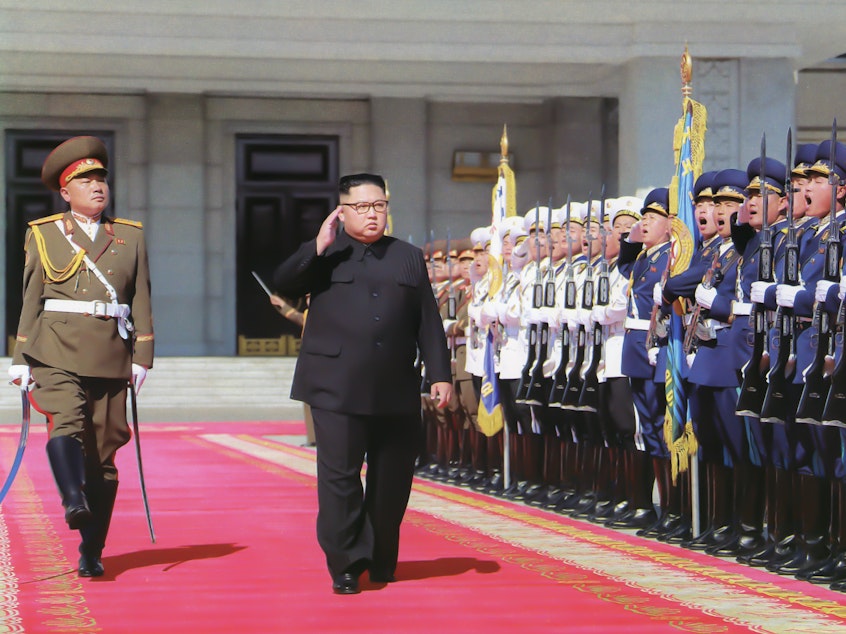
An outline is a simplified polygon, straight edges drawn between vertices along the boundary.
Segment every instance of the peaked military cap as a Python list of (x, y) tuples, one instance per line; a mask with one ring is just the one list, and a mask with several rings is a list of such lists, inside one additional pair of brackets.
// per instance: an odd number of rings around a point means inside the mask
[(644, 200), (641, 215), (651, 212), (659, 214), (669, 218), (670, 213), (669, 198), (669, 189), (665, 187), (653, 189)]
[(712, 184), (717, 171), (708, 171), (701, 174), (697, 179), (694, 185), (694, 201), (704, 198), (705, 199), (711, 199), (713, 195)]
[(718, 199), (727, 199), (742, 203), (746, 198), (745, 193), (749, 180), (745, 171), (737, 169), (728, 169), (719, 171), (714, 177), (712, 185), (712, 194), (715, 201)]
[(109, 160), (107, 149), (101, 140), (92, 136), (78, 136), (67, 140), (55, 148), (46, 158), (42, 167), (41, 176), (42, 182), (53, 191), (58, 191), (73, 179), (85, 173), (96, 170), (107, 172)]
[[(813, 165), (807, 168), (806, 172), (809, 176), (813, 174), (828, 176), (831, 172), (831, 139), (821, 142), (817, 149), (816, 160)], [(833, 169), (842, 182), (846, 178), (846, 145), (837, 141), (836, 143)]]
[(818, 144), (810, 143), (797, 145), (791, 174), (795, 177), (805, 177), (807, 170), (815, 163)]
[[(783, 196), (786, 191), (785, 183), (786, 173), (786, 167), (782, 162), (770, 157), (766, 157), (763, 167), (764, 187), (770, 191)], [(756, 157), (748, 164), (746, 172), (748, 181), (747, 192), (757, 192), (761, 190), (761, 181), (762, 163), (760, 157)]]

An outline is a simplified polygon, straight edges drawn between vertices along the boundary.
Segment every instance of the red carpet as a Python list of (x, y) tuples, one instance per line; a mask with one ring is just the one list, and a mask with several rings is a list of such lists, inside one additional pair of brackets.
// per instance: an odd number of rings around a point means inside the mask
[[(684, 550), (459, 489), (417, 480), (403, 532), (397, 584), (371, 584), (364, 576), (361, 596), (334, 596), (314, 534), (316, 503), (313, 450), (300, 448), (290, 436), (303, 434), (303, 423), (246, 423), (147, 425), (142, 430), (147, 486), (158, 543), (149, 543), (132, 447), (125, 447), (118, 456), (122, 482), (104, 563), (107, 576), (94, 580), (79, 580), (75, 573), (78, 534), (67, 530), (43, 449), (45, 435), (39, 428), (33, 432), (23, 467), (0, 513), (0, 632), (501, 632), (624, 631), (629, 632), (846, 631), (846, 595)], [(0, 469), (11, 463), (18, 430), (0, 427)]]

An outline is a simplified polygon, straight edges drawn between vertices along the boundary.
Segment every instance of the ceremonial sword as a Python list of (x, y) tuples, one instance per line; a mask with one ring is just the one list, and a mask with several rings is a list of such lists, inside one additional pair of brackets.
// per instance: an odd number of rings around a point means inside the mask
[(129, 389), (133, 428), (139, 477), (146, 520), (152, 544), (156, 542), (147, 495), (143, 469), (141, 450), (139, 429), (137, 407), (136, 391), (132, 381), (129, 381), (128, 387)]
[(0, 505), (3, 502), (19, 470), (23, 457), (26, 446), (30, 424), (30, 403), (28, 397), (28, 389), (22, 387), (21, 392), (22, 418), (21, 431), (17, 450), (13, 462), (6, 479), (0, 491)]

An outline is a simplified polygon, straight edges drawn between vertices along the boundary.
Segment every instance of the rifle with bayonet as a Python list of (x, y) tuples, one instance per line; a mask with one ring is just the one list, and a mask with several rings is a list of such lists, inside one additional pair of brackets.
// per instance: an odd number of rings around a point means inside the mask
[[(570, 348), (570, 333), (568, 325), (565, 321), (561, 326), (561, 349), (559, 362), (554, 374), (549, 397), (549, 407), (561, 407), (565, 393), (567, 381), (567, 370), (569, 362)], [(576, 289), (572, 259), (571, 218), (571, 200), (569, 194), (566, 205), (565, 226), (567, 245), (566, 268), (564, 288), (564, 304), (566, 309), (575, 309), (576, 303)]]
[[(794, 329), (795, 317), (793, 308), (779, 306), (776, 312), (775, 325), (778, 347), (778, 352), (775, 361), (771, 360), (769, 372), (767, 376), (768, 384), (764, 401), (760, 415), (761, 420), (767, 422), (785, 422), (789, 404), (788, 393), (795, 371), (795, 344)], [(787, 138), (786, 193), (788, 203), (787, 218), (788, 224), (784, 247), (784, 266), (782, 284), (793, 286), (799, 286), (799, 247), (795, 222), (792, 184), (791, 180), (792, 152), (792, 129), (789, 129)], [(762, 183), (761, 191), (764, 196), (764, 184)]]
[[(533, 322), (529, 324), (527, 333), (528, 345), (527, 359), (521, 374), (521, 380), (514, 399), (518, 403), (525, 403), (528, 390), (531, 384), (532, 374), (536, 361), (539, 327), (537, 323)], [(539, 219), (539, 202), (536, 206), (535, 248), (536, 254), (536, 277), (533, 289), (532, 303), (533, 309), (539, 309), (543, 302), (543, 284), (540, 264)]]
[[(759, 417), (762, 410), (767, 388), (767, 375), (769, 368), (767, 341), (769, 326), (766, 307), (763, 302), (755, 303), (752, 309), (751, 318), (753, 329), (753, 345), (752, 356), (743, 369), (743, 379), (735, 413), (741, 416)], [(764, 134), (761, 143), (761, 165), (759, 177), (762, 194), (762, 224), (758, 249), (759, 253), (758, 281), (770, 283), (774, 282), (772, 232), (768, 217), (768, 198), (765, 189), (766, 138)]]
[[(812, 323), (817, 329), (817, 347), (812, 363), (805, 372), (805, 382), (796, 415), (796, 422), (817, 423), (822, 421), (825, 402), (830, 386), (830, 380), (825, 371), (827, 357), (834, 359), (835, 340), (832, 324), (823, 302), (816, 302)], [(837, 284), (840, 278), (842, 247), (836, 218), (837, 214), (837, 189), (840, 184), (840, 179), (835, 170), (836, 146), (836, 118), (832, 128), (829, 181), (831, 189), (831, 201), (828, 232), (825, 241), (825, 254), (823, 279)]]
[[(445, 260), (447, 275), (447, 291), (446, 314), (446, 319), (453, 322), (456, 320), (457, 308), (457, 300), (454, 282), (452, 278), (452, 263), (450, 251), (451, 247), (451, 235), (448, 227), (446, 242)], [(453, 374), (455, 377), (456, 354), (455, 335), (448, 337), (448, 344)]]
[[(549, 337), (549, 323), (545, 319), (541, 324), (538, 339), (538, 349), (531, 375), (531, 382), (527, 391), (525, 400), (526, 404), (538, 406), (546, 404), (546, 398), (548, 394), (548, 382), (544, 376), (544, 366), (547, 361)], [(552, 258), (551, 229), (551, 210), (552, 200), (547, 208), (547, 221), (545, 229), (545, 233), (548, 255), (548, 266), (546, 282), (544, 286), (543, 307), (548, 308), (555, 308), (555, 273)]]
[[(586, 328), (581, 322), (578, 327), (576, 339), (576, 352), (574, 362), (568, 375), (564, 396), (561, 404), (561, 408), (574, 410), (578, 409), (579, 401), (583, 385), (582, 366), (584, 362), (586, 343)], [(593, 268), (588, 260), (585, 280), (582, 289), (582, 308), (588, 310), (592, 309), (594, 288), (594, 273)], [(588, 244), (592, 244), (591, 226), (592, 204), (592, 198), (589, 194), (587, 206), (586, 229)], [(588, 248), (588, 259), (592, 249)]]
[[(604, 326), (598, 322), (593, 324), (589, 343), (591, 347), (591, 358), (585, 373), (582, 387), (578, 402), (578, 409), (582, 411), (597, 412), (599, 407), (599, 390), (598, 369), (602, 356), (605, 334)], [(605, 254), (606, 245), (605, 212), (605, 188), (603, 184), (601, 195), (598, 229), (600, 245), (599, 260), (599, 273), (596, 285), (596, 297), (592, 306), (607, 306), (610, 299), (610, 284), (608, 263)], [(593, 239), (588, 232), (588, 258), (592, 258), (592, 249)], [(584, 299), (588, 299), (586, 289)]]

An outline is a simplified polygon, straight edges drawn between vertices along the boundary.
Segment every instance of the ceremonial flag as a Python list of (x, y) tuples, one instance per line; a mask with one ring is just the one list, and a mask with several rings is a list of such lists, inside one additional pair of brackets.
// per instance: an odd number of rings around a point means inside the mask
[[(693, 236), (697, 230), (694, 215), (693, 191), (695, 180), (701, 172), (703, 152), (705, 108), (688, 97), (685, 101), (685, 112), (681, 121), (681, 141), (676, 160), (676, 173), (671, 188), (671, 215), (673, 219), (673, 236), (669, 267), (672, 274), (687, 269), (693, 249)], [(683, 381), (683, 368), (686, 361), (683, 349), (684, 327), (682, 316), (685, 312), (683, 305), (677, 303), (670, 315), (665, 383), (666, 403), (664, 437), (670, 453), (673, 481), (680, 472), (688, 470), (690, 456), (696, 453), (698, 446), (688, 414), (688, 404)], [(694, 113), (702, 117), (700, 121), (694, 122)], [(694, 153), (694, 145), (698, 151)]]
[(504, 420), (497, 378), (495, 372), (495, 347), (492, 330), (488, 328), (483, 353), (483, 373), (481, 387), (481, 397), (478, 408), (477, 419), (480, 430), (488, 437), (494, 436), (504, 427)]
[(491, 281), (489, 288), (488, 297), (493, 297), (502, 285), (502, 276), (503, 264), (501, 256), (502, 252), (502, 245), (499, 230), (503, 220), (507, 217), (516, 215), (516, 190), (514, 173), (509, 164), (508, 153), (507, 126), (504, 126), (501, 142), (501, 157), (498, 169), (498, 178), (492, 192), (492, 216), (490, 228), (491, 236), (491, 243), (489, 251), (489, 276)]

